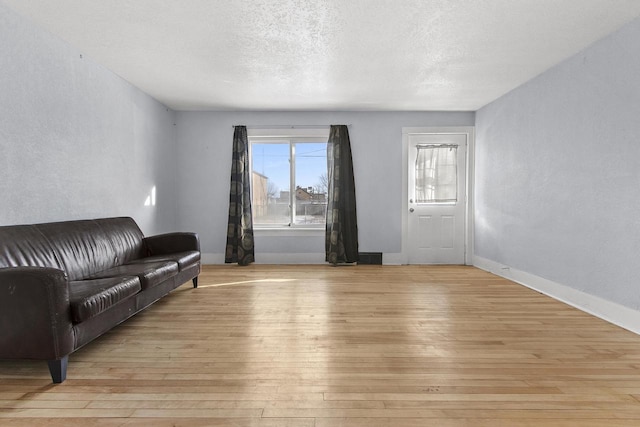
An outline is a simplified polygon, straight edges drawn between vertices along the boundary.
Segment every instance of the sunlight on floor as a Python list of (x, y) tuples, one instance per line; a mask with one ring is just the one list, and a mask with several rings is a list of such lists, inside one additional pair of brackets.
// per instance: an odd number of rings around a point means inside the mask
[(254, 284), (261, 283), (274, 283), (293, 282), (298, 280), (296, 279), (261, 279), (257, 280), (253, 280), (233, 282), (216, 284), (206, 285), (199, 285), (198, 288), (217, 287), (227, 286), (240, 285)]

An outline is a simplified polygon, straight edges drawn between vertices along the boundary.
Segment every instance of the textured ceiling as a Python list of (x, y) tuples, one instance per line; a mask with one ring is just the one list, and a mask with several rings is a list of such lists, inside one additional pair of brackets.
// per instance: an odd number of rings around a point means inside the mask
[(640, 15), (640, 0), (180, 0), (0, 0), (4, 4), (30, 19), (175, 110), (476, 110), (582, 49)]

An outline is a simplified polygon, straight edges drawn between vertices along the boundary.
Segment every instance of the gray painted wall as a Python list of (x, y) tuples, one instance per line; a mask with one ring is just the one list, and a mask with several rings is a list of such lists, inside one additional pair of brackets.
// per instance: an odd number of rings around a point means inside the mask
[[(233, 125), (243, 124), (248, 126), (349, 124), (355, 177), (360, 250), (366, 252), (401, 253), (402, 234), (402, 128), (429, 126), (473, 126), (475, 113), (401, 112), (177, 112), (177, 141), (179, 146), (178, 195), (178, 227), (187, 230), (197, 230), (201, 239), (202, 250), (211, 262), (222, 262), (226, 239)], [(256, 258), (259, 263), (264, 253), (287, 254), (324, 253), (324, 237), (321, 232), (318, 236), (290, 237), (256, 237)], [(276, 257), (272, 261), (286, 262), (287, 258)]]
[(476, 255), (635, 309), (640, 309), (640, 293), (638, 289), (640, 236), (640, 18), (632, 23), (503, 97), (478, 111), (476, 116), (475, 249)]
[[(71, 47), (0, 4), (0, 145), (0, 225), (123, 215), (134, 217), (146, 234), (173, 229), (176, 223), (175, 192), (175, 151), (174, 112)], [(144, 207), (144, 203), (153, 186), (157, 187), (157, 206)]]

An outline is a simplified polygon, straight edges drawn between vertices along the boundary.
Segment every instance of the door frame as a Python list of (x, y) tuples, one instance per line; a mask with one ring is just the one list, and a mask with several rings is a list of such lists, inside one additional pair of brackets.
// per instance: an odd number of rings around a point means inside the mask
[(472, 265), (473, 257), (473, 226), (474, 228), (473, 205), (474, 164), (475, 142), (475, 127), (471, 126), (458, 126), (454, 127), (402, 127), (402, 159), (403, 163), (402, 168), (403, 172), (402, 203), (402, 241), (401, 264), (408, 264), (409, 255), (408, 250), (408, 225), (409, 219), (408, 184), (409, 136), (423, 134), (461, 134), (466, 136), (467, 145), (466, 152), (466, 182), (465, 199), (466, 203), (465, 216), (465, 238), (464, 261), (465, 265)]

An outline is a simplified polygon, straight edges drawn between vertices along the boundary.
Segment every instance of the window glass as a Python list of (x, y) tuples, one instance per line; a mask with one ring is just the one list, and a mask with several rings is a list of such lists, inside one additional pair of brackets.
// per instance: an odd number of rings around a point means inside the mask
[(251, 147), (252, 159), (252, 208), (254, 225), (267, 224), (288, 224), (290, 220), (289, 207), (290, 202), (288, 196), (290, 188), (289, 160), (290, 152), (289, 142), (279, 142), (259, 143), (253, 142)]
[(308, 143), (295, 143), (295, 180), (296, 186), (294, 223), (298, 225), (305, 225), (312, 224), (321, 225), (325, 224), (325, 220), (327, 201), (327, 143)]

